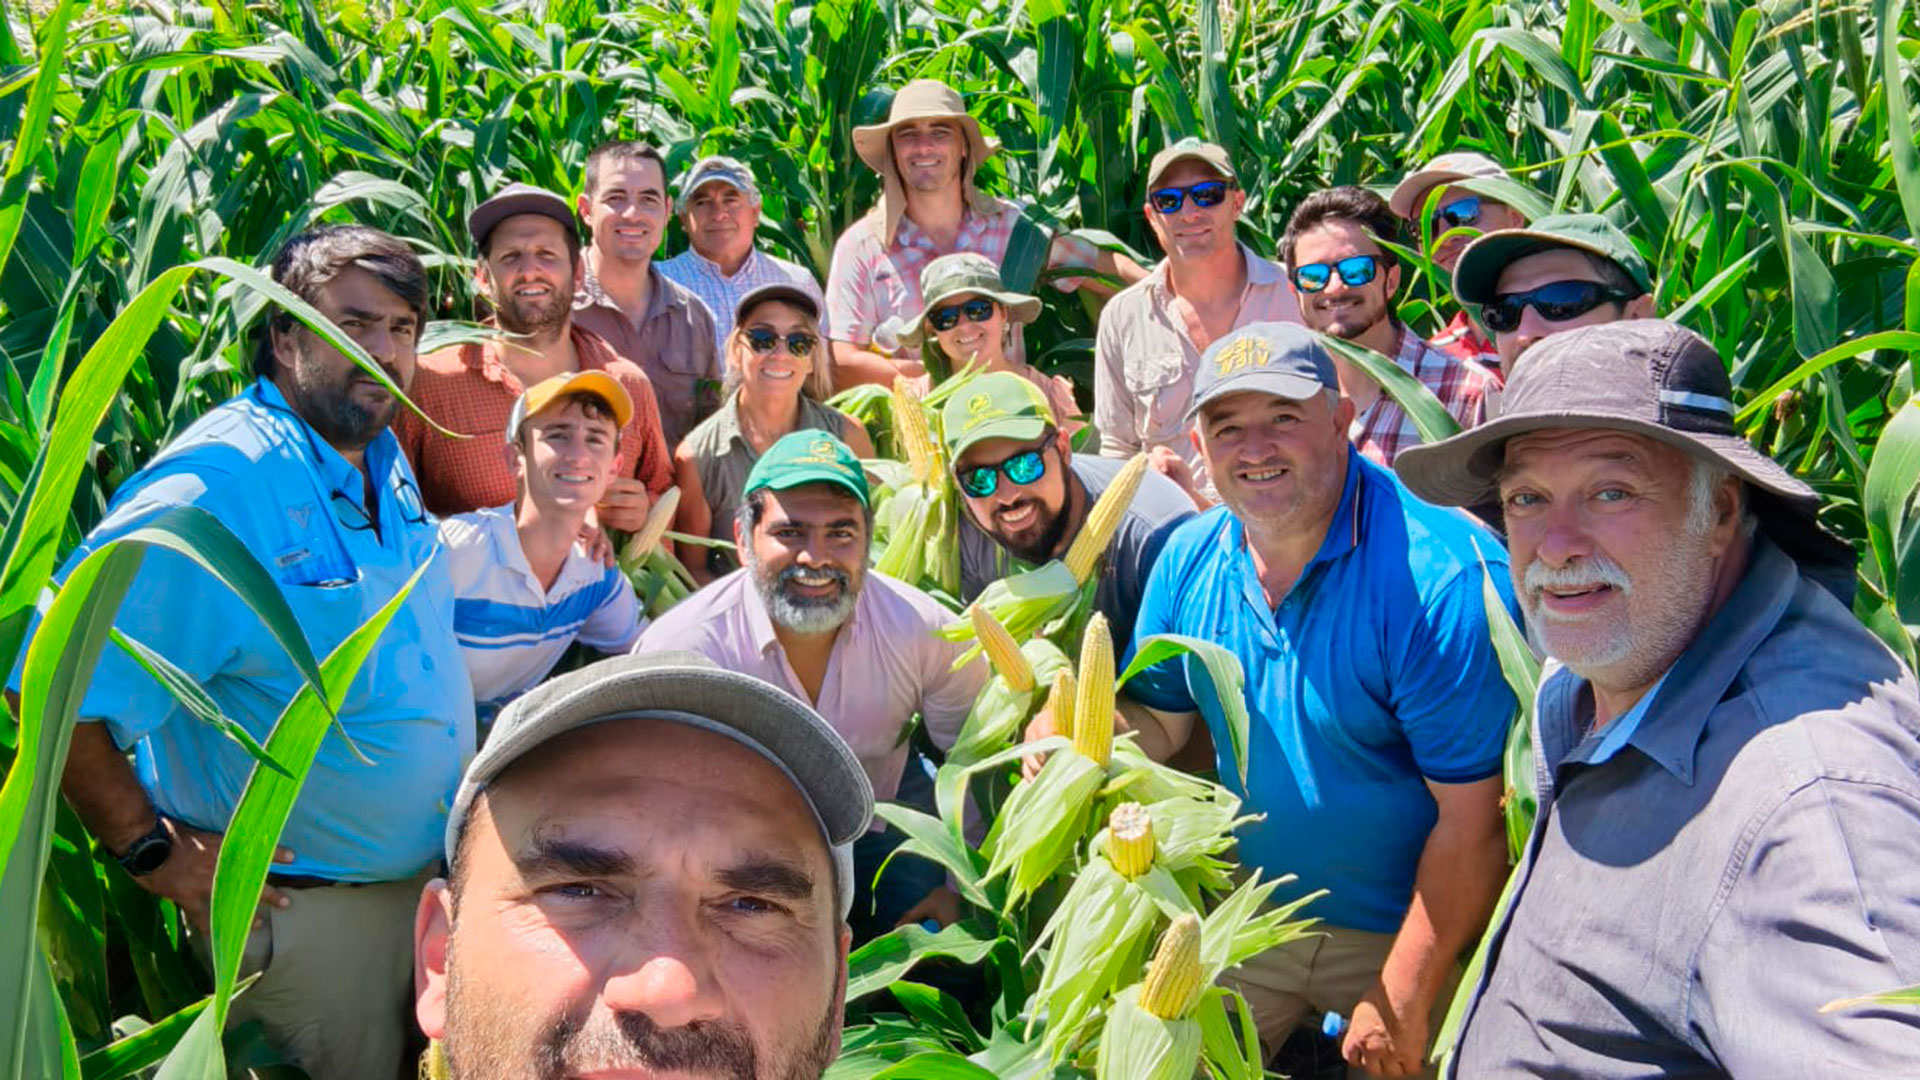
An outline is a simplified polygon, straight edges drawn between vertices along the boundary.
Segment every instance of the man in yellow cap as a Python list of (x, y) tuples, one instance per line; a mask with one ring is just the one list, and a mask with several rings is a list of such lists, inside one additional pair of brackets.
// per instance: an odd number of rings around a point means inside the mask
[[(958, 92), (939, 81), (922, 79), (908, 83), (894, 97), (886, 123), (855, 128), (853, 138), (857, 154), (882, 178), (883, 193), (874, 209), (848, 227), (836, 244), (826, 290), (827, 323), (832, 329), (835, 384), (842, 387), (863, 383), (890, 383), (895, 374), (922, 375), (918, 346), (899, 342), (888, 322), (914, 317), (922, 307), (920, 271), (935, 257), (962, 251), (978, 252), (1000, 265), (1019, 231), (1030, 230), (1049, 244), (1048, 267), (1084, 266), (1128, 284), (1146, 274), (1136, 263), (1070, 235), (1048, 237), (1023, 219), (1020, 204), (983, 194), (976, 183), (979, 166), (999, 148), (966, 110)], [(1014, 358), (1024, 359), (1024, 348), (1016, 332)], [(1061, 288), (1078, 287), (1077, 279), (1061, 279)], [(1031, 282), (1008, 281), (1016, 289), (1026, 289)]]
[(621, 431), (631, 420), (634, 404), (620, 381), (602, 370), (555, 375), (527, 389), (515, 403), (506, 426), (503, 456), (518, 485), (515, 502), (446, 518), (440, 528), (455, 585), (454, 629), (464, 655), (480, 717), (488, 722), (507, 702), (539, 684), (575, 640), (607, 653), (625, 653), (638, 638), (641, 626), (637, 597), (622, 572), (589, 555), (580, 539), (588, 512), (599, 502), (616, 472)]

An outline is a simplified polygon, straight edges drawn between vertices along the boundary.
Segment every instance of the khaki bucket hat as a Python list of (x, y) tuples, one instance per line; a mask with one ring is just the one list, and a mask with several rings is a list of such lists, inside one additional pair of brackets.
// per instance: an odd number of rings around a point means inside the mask
[(985, 256), (972, 252), (960, 252), (937, 258), (928, 264), (921, 274), (923, 305), (920, 312), (900, 331), (900, 341), (909, 345), (918, 345), (927, 331), (925, 316), (947, 299), (960, 295), (975, 294), (990, 298), (1006, 308), (1010, 322), (1021, 324), (1031, 323), (1039, 314), (1043, 304), (1037, 297), (1008, 290), (1004, 285), (997, 266)]
[(937, 80), (919, 79), (908, 83), (894, 95), (886, 123), (856, 127), (852, 134), (855, 151), (866, 164), (882, 177), (884, 190), (878, 211), (884, 216), (883, 241), (891, 241), (906, 207), (905, 191), (891, 154), (890, 136), (894, 128), (913, 120), (950, 119), (959, 123), (969, 144), (961, 178), (964, 195), (977, 212), (986, 213), (992, 209), (992, 202), (979, 191), (974, 180), (981, 163), (1000, 149), (998, 143), (984, 135), (979, 122), (967, 112), (958, 91)]

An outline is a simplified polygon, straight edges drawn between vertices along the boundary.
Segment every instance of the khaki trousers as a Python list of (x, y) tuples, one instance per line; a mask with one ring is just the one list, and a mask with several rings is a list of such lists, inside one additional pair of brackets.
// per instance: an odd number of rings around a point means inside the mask
[(289, 907), (264, 909), (265, 924), (250, 933), (243, 956), (241, 976), (261, 971), (260, 979), (234, 1000), (229, 1024), (258, 1020), (274, 1048), (316, 1080), (391, 1080), (401, 1074), (401, 1059), (411, 1016), (413, 919), (423, 887), (432, 874), (424, 873), (408, 881), (286, 890)]

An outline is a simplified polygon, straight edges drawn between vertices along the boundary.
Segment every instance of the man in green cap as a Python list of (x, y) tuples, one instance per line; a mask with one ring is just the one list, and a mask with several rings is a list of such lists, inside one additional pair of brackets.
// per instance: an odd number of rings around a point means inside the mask
[[(1094, 455), (1075, 455), (1044, 398), (1030, 382), (1014, 373), (998, 372), (979, 377), (949, 399), (942, 410), (945, 444), (967, 513), (960, 532), (961, 595), (969, 603), (995, 580), (1064, 555), (1084, 527), (1090, 509), (1123, 469), (1123, 462)], [(1191, 501), (1172, 480), (1148, 470), (1127, 507), (1101, 561), (1094, 604), (1110, 621), (1115, 642), (1129, 642), (1148, 573), (1172, 529), (1195, 513)]]
[[(650, 625), (634, 652), (693, 651), (726, 668), (762, 679), (813, 706), (847, 742), (868, 774), (877, 798), (932, 807), (931, 781), (907, 748), (907, 724), (918, 713), (934, 745), (950, 748), (986, 678), (986, 666), (977, 660), (954, 669), (966, 647), (935, 635), (953, 616), (931, 596), (869, 568), (870, 492), (860, 461), (846, 444), (826, 433), (810, 430), (791, 433), (768, 448), (748, 475), (734, 532), (743, 567), (709, 584)], [(854, 844), (857, 890), (851, 921), (856, 941), (872, 937), (902, 922), (954, 918), (958, 905), (935, 864), (913, 859), (897, 860), (873, 889), (874, 874), (903, 837), (897, 830), (874, 830)]]
[(1453, 288), (1457, 300), (1476, 309), (1481, 323), (1492, 334), (1503, 373), (1510, 378), (1520, 355), (1544, 337), (1574, 328), (1655, 315), (1651, 277), (1646, 262), (1625, 234), (1596, 214), (1562, 214), (1543, 217), (1528, 228), (1493, 231), (1476, 239), (1462, 252), (1454, 270)]

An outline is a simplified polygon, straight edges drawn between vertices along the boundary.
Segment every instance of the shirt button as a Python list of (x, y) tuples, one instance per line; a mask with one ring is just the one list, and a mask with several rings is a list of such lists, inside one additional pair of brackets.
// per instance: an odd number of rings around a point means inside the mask
[(433, 671), (435, 667), (434, 662), (431, 656), (423, 653), (422, 658), (422, 665), (424, 670), (429, 672)]

